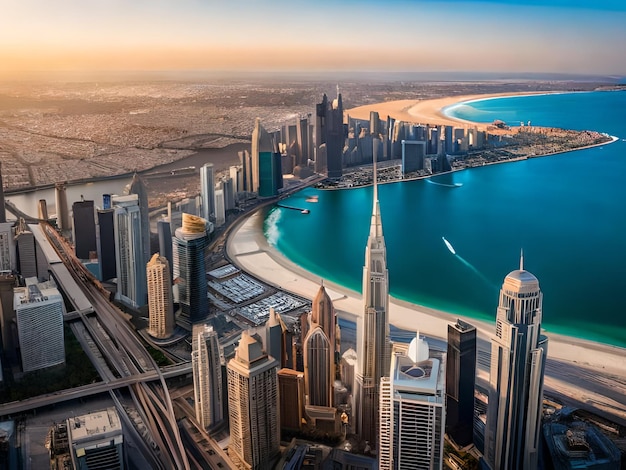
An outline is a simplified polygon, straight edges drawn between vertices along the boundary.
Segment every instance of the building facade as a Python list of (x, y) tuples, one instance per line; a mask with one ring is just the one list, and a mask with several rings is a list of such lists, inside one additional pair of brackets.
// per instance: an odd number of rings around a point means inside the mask
[(126, 468), (123, 452), (123, 431), (119, 416), (115, 408), (108, 409), (67, 419), (67, 431), (73, 466), (77, 470), (104, 469), (117, 469), (122, 470)]
[(192, 365), (194, 385), (194, 391), (196, 418), (205, 429), (218, 425), (223, 421), (222, 372), (219, 346), (217, 334), (212, 327), (203, 324), (193, 325), (192, 354)]
[(214, 167), (213, 163), (205, 163), (200, 170), (200, 186), (201, 208), (201, 216), (207, 220), (214, 220), (215, 214), (215, 190)]
[(23, 372), (29, 372), (65, 363), (64, 334), (63, 321), (64, 305), (62, 296), (57, 289), (48, 283), (27, 282), (26, 287), (14, 288), (14, 306), (16, 317), (19, 343)]
[(146, 277), (144, 258), (143, 239), (141, 219), (138, 196), (134, 194), (126, 196), (113, 196), (112, 201), (114, 212), (114, 227), (117, 281), (117, 287), (116, 298), (126, 305), (135, 308), (145, 305), (147, 300)]
[(523, 255), (520, 260), (520, 269), (513, 271), (506, 276), (500, 292), (499, 305), (497, 309), (495, 336), (491, 339), (491, 358), (484, 459), (492, 470), (524, 469), (529, 470), (537, 468), (540, 441), (543, 392), (543, 381), (547, 351), (548, 339), (541, 334), (542, 306), (542, 295), (537, 278), (523, 267)]
[(443, 465), (444, 429), (445, 425), (445, 356), (440, 353), (430, 353), (427, 343), (417, 335), (407, 349), (405, 344), (393, 349), (390, 376), (382, 379), (380, 397), (380, 421), (379, 470), (441, 469)]
[(446, 433), (460, 446), (465, 446), (473, 442), (474, 395), (476, 371), (476, 328), (458, 318), (456, 324), (448, 324), (448, 338), (446, 372)]
[(176, 326), (174, 314), (172, 294), (172, 286), (169, 263), (166, 258), (155, 253), (152, 257), (146, 268), (148, 292), (149, 320), (149, 333), (156, 338), (162, 339), (170, 337), (174, 332)]
[(183, 212), (182, 227), (177, 229), (173, 238), (174, 280), (174, 289), (183, 314), (188, 317), (191, 323), (202, 320), (208, 315), (209, 305), (207, 294), (207, 288), (205, 262), (205, 250), (209, 242), (209, 236), (207, 230), (207, 220)]
[(90, 253), (97, 253), (95, 214), (94, 201), (79, 201), (72, 204), (73, 224), (74, 240), (76, 257), (80, 259), (90, 259)]
[(277, 361), (265, 354), (259, 341), (244, 331), (234, 357), (227, 365), (230, 427), (230, 437), (229, 454), (233, 459), (242, 463), (244, 467), (253, 470), (268, 470), (274, 467), (272, 460), (280, 451), (280, 419), (278, 393)]

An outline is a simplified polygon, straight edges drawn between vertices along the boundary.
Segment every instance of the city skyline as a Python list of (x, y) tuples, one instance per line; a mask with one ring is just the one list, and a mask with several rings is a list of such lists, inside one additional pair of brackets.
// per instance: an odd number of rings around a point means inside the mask
[[(525, 72), (606, 74), (626, 75), (626, 66), (619, 59), (619, 45), (626, 42), (626, 5), (615, 0), (600, 3), (556, 0), (545, 2), (491, 1), (411, 2), (399, 0), (383, 3), (373, 1), (312, 4), (280, 1), (267, 5), (247, 0), (234, 3), (201, 2), (190, 0), (175, 4), (163, 1), (127, 4), (123, 2), (102, 3), (69, 1), (53, 8), (40, 0), (32, 0), (6, 6), (0, 21), (0, 58), (8, 75), (29, 71), (69, 71), (91, 73), (99, 71), (216, 70), (294, 71), (299, 70)], [(320, 34), (321, 23), (335, 29), (334, 34)], [(268, 25), (281, 34), (268, 34)]]

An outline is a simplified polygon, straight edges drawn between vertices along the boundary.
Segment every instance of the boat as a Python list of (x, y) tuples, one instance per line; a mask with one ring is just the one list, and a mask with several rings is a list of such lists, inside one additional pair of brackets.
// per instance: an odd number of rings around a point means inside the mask
[(444, 242), (449, 251), (454, 255), (456, 255), (456, 251), (455, 250), (451, 244), (446, 238), (442, 236), (442, 239)]

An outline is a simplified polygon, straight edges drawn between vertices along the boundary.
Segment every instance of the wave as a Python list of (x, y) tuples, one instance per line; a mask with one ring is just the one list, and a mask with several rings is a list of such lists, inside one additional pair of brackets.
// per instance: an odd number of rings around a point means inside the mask
[(264, 226), (264, 234), (268, 242), (271, 246), (276, 247), (280, 234), (280, 230), (278, 226), (282, 213), (281, 209), (278, 207), (274, 207), (270, 212), (266, 218)]
[(432, 184), (446, 187), (455, 188), (463, 186), (463, 184), (461, 183), (448, 184), (444, 183), (437, 182), (433, 181), (429, 178), (427, 178), (426, 181)]

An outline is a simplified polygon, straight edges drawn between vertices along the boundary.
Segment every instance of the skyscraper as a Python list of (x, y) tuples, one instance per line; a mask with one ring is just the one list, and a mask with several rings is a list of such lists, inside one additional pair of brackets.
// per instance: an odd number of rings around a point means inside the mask
[[(343, 163), (342, 159), (345, 142), (345, 135), (343, 123), (343, 110), (341, 94), (338, 93), (336, 99), (330, 103), (325, 93), (323, 96), (322, 102), (316, 105), (316, 137), (315, 144), (318, 149), (325, 143), (326, 155), (326, 164), (327, 176), (330, 178), (341, 178)], [(318, 166), (316, 163), (316, 171)]]
[(185, 213), (182, 215), (182, 227), (178, 228), (173, 239), (174, 279), (174, 289), (183, 314), (188, 317), (191, 323), (198, 322), (208, 315), (209, 305), (207, 295), (207, 288), (205, 262), (205, 250), (209, 242), (209, 238), (207, 230), (207, 221), (202, 218)]
[(0, 222), (0, 271), (10, 271), (15, 269), (15, 247), (13, 241), (14, 238), (13, 233), (13, 222)]
[(58, 228), (62, 231), (66, 231), (71, 230), (67, 202), (67, 196), (66, 191), (67, 187), (66, 183), (55, 183), (55, 202), (57, 217), (57, 224)]
[(19, 273), (25, 278), (34, 277), (38, 276), (35, 241), (33, 233), (23, 219), (20, 219), (16, 228), (15, 239), (17, 246), (16, 255), (17, 253), (17, 263), (16, 263)]
[(336, 320), (334, 308), (331, 300), (322, 284), (312, 304), (312, 309), (309, 320), (309, 329), (304, 340), (303, 349), (304, 355), (305, 383), (307, 398), (307, 405), (333, 407), (333, 386), (335, 378)]
[(170, 278), (173, 279), (173, 249), (172, 242), (171, 225), (169, 219), (159, 219), (157, 222), (157, 232), (159, 244), (159, 254), (164, 257), (165, 257), (168, 262), (170, 271)]
[(273, 144), (270, 135), (261, 124), (260, 118), (256, 118), (252, 135), (251, 154), (251, 179), (252, 187), (247, 189), (248, 191), (257, 192), (259, 191), (260, 181), (260, 162), (269, 158), (273, 151)]
[(16, 314), (17, 326), (23, 372), (29, 372), (65, 363), (63, 318), (64, 306), (63, 299), (58, 290), (47, 283), (40, 284), (27, 282), (26, 287), (14, 289), (14, 307)]
[(261, 124), (259, 118), (256, 118), (255, 125), (252, 136), (252, 146), (251, 150), (252, 168), (252, 191), (257, 192), (259, 197), (271, 197), (277, 195), (279, 189), (283, 187), (281, 157), (277, 147), (277, 140), (269, 133), (265, 129)]
[(150, 225), (149, 216), (148, 193), (143, 179), (135, 172), (129, 188), (129, 195), (137, 195), (138, 199), (139, 213), (139, 217), (141, 228), (141, 246), (143, 259), (142, 266), (146, 265), (150, 259), (151, 250), (150, 249)]
[(217, 334), (212, 327), (204, 324), (197, 324), (193, 326), (192, 351), (192, 362), (196, 418), (205, 429), (215, 426), (223, 421), (222, 372), (219, 347)]
[(390, 377), (384, 377), (381, 382), (379, 468), (385, 470), (441, 469), (443, 462), (444, 427), (445, 415), (445, 360), (440, 353), (431, 355), (427, 343), (417, 335), (407, 349), (405, 345), (394, 346), (394, 352), (392, 356)]
[(142, 228), (138, 195), (134, 194), (126, 196), (112, 196), (112, 202), (114, 209), (114, 227), (117, 280), (117, 287), (116, 298), (126, 305), (136, 308), (146, 304), (146, 263), (142, 263), (144, 259)]
[(365, 252), (365, 263), (363, 269), (363, 290), (364, 313), (357, 323), (358, 366), (355, 378), (355, 397), (356, 429), (358, 436), (375, 446), (378, 427), (379, 388), (380, 378), (389, 376), (390, 364), (390, 345), (388, 312), (389, 308), (388, 285), (388, 271), (386, 265), (386, 251), (382, 228), (382, 223), (378, 198), (377, 183), (376, 162), (374, 162), (373, 173), (373, 210), (371, 219), (370, 232)]
[(278, 396), (277, 361), (265, 354), (259, 341), (244, 331), (234, 357), (227, 365), (230, 426), (230, 436), (229, 455), (236, 460), (240, 460), (249, 469), (256, 470), (273, 468), (271, 460), (279, 453), (280, 432), (279, 427), (279, 407)]
[(542, 295), (537, 278), (523, 268), (523, 254), (520, 258), (520, 268), (506, 275), (501, 289), (496, 319), (496, 331), (491, 343), (491, 361), (484, 458), (492, 470), (523, 469), (537, 469), (543, 393), (543, 381), (548, 341), (547, 337), (541, 335)]
[(172, 285), (169, 264), (166, 258), (155, 253), (152, 257), (146, 268), (146, 272), (148, 293), (149, 319), (149, 333), (153, 336), (161, 339), (170, 337), (173, 333), (175, 328), (175, 320), (173, 308), (172, 293)]
[(82, 201), (74, 202), (72, 206), (75, 250), (76, 257), (80, 259), (89, 259), (91, 252), (97, 252), (94, 201), (86, 201)]
[(215, 214), (215, 190), (214, 169), (214, 165), (211, 163), (205, 163), (200, 170), (200, 184), (201, 206), (201, 216), (206, 220), (214, 220)]
[(446, 372), (446, 433), (460, 446), (465, 446), (471, 443), (473, 439), (474, 399), (476, 359), (476, 329), (470, 324), (458, 319), (456, 324), (448, 324), (448, 338)]
[(114, 216), (114, 209), (110, 209), (97, 210), (98, 226), (98, 255), (100, 270), (100, 280), (105, 281), (117, 277), (115, 239)]

